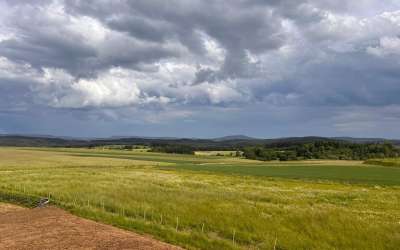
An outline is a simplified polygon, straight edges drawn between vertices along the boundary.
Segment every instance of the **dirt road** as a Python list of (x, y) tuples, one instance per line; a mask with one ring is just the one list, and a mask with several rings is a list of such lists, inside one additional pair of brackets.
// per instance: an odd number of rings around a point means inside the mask
[(160, 242), (149, 237), (140, 235), (113, 227), (77, 217), (57, 208), (53, 207), (31, 209), (27, 209), (11, 205), (0, 204), (0, 249), (27, 249), (32, 250), (41, 249), (138, 249), (142, 250), (155, 249), (180, 249), (180, 248)]

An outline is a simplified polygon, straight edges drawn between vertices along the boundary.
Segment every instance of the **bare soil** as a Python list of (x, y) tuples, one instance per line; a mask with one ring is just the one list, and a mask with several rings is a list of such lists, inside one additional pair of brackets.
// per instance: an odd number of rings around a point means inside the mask
[(3, 213), (9, 212), (13, 212), (23, 210), (27, 209), (19, 206), (18, 206), (10, 204), (4, 203), (0, 203), (0, 216)]
[(138, 249), (142, 250), (155, 249), (175, 250), (181, 248), (157, 241), (148, 236), (144, 236), (131, 232), (119, 229), (111, 226), (80, 218), (60, 209), (53, 207), (27, 209), (16, 206), (0, 203), (0, 249), (27, 249), (32, 250), (41, 249)]

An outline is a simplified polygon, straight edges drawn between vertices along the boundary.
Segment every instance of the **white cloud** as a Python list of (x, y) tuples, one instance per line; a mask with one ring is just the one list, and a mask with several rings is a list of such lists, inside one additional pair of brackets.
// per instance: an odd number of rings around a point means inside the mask
[(224, 62), (226, 55), (227, 52), (216, 39), (213, 38), (206, 33), (202, 31), (197, 31), (203, 43), (204, 47), (206, 51), (206, 55), (204, 55), (210, 59), (205, 63), (208, 63), (207, 67), (216, 70), (218, 70)]
[(312, 22), (303, 27), (297, 27), (301, 31), (301, 35), (308, 40), (309, 44), (306, 46), (309, 48), (330, 49), (340, 53), (345, 53), (357, 51), (361, 51), (374, 41), (385, 36), (391, 36), (399, 34), (400, 26), (400, 11), (386, 12), (377, 15), (366, 17), (361, 17), (345, 13), (344, 14), (332, 12), (326, 10), (318, 9), (320, 20), (316, 22)]
[(18, 78), (22, 75), (35, 78), (38, 74), (39, 73), (28, 64), (18, 64), (11, 61), (5, 57), (0, 57), (0, 78), (10, 79), (15, 78), (13, 79)]
[(398, 37), (384, 37), (380, 39), (379, 46), (375, 47), (369, 47), (367, 48), (367, 52), (371, 54), (376, 56), (383, 57), (389, 55), (395, 55), (400, 56), (400, 38)]
[(71, 83), (70, 87), (66, 93), (62, 93), (61, 97), (57, 98), (55, 103), (53, 105), (56, 107), (67, 107), (78, 108), (91, 106), (94, 107), (116, 107), (132, 105), (140, 103), (140, 90), (134, 80), (129, 78), (129, 73), (119, 68), (112, 68), (107, 72), (101, 73), (97, 78), (89, 79), (80, 79)]
[(40, 71), (34, 69), (31, 65), (12, 62), (5, 58), (0, 58), (0, 78), (16, 79), (23, 82), (29, 82), (26, 88), (32, 89), (35, 100), (39, 103), (58, 108), (113, 107), (159, 105), (164, 106), (170, 103), (197, 103), (222, 104), (242, 102), (244, 97), (238, 90), (235, 81), (230, 80), (215, 82), (205, 82), (195, 85), (189, 84), (195, 79), (196, 67), (189, 65), (169, 62), (159, 63), (156, 71), (144, 72), (118, 67), (113, 67), (108, 70), (100, 72), (97, 76), (90, 78), (77, 78), (61, 68), (44, 68)]
[(203, 84), (202, 87), (205, 88), (206, 93), (207, 93), (212, 104), (229, 103), (239, 102), (243, 101), (242, 96), (237, 90), (233, 88), (226, 85), (225, 86), (223, 82), (219, 84), (218, 85), (206, 83)]

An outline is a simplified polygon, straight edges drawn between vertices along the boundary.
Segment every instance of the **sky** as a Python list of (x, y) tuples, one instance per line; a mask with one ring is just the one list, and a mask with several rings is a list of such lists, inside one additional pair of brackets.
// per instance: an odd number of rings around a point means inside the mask
[(34, 0), (0, 0), (0, 134), (33, 134), (86, 137), (131, 136), (159, 136), (207, 138), (238, 134), (264, 138), (314, 135), (319, 136), (342, 136), (400, 138), (400, 0), (361, 0), (357, 1), (337, 0), (163, 0)]

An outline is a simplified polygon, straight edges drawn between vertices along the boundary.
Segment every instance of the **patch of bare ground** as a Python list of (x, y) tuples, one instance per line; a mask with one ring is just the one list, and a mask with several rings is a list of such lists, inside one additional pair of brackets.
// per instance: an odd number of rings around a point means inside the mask
[(31, 250), (42, 249), (138, 249), (142, 250), (155, 249), (175, 250), (181, 248), (157, 241), (148, 236), (144, 236), (107, 225), (80, 218), (60, 209), (53, 207), (26, 209), (11, 205), (5, 204), (0, 204), (0, 249), (27, 249)]
[(21, 210), (25, 210), (27, 208), (25, 208), (18, 206), (10, 204), (4, 203), (0, 203), (0, 216), (3, 213), (19, 211)]

